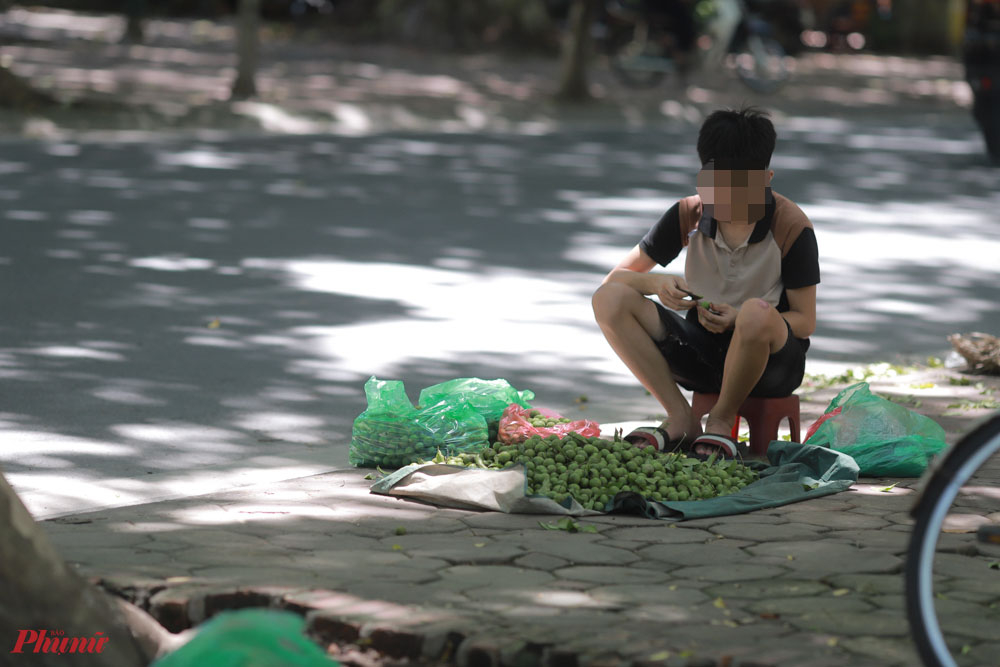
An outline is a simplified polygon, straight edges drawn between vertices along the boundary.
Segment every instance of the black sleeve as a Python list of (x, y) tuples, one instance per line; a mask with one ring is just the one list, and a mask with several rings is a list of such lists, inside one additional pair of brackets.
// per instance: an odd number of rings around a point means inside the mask
[(820, 280), (820, 271), (818, 257), (818, 249), (815, 234), (813, 228), (804, 228), (782, 261), (782, 281), (785, 289), (794, 289), (818, 284)]
[(640, 242), (640, 248), (655, 261), (662, 266), (666, 266), (679, 255), (683, 247), (680, 236), (679, 204), (675, 203), (651, 228)]

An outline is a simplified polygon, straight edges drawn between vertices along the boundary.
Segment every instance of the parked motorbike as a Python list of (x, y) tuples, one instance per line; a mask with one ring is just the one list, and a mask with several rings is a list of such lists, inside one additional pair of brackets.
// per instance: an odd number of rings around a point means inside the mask
[(987, 151), (993, 163), (1000, 166), (1000, 0), (967, 0), (966, 28), (962, 52), (965, 75), (973, 94), (973, 104), (972, 113), (984, 137)]
[[(790, 78), (786, 52), (775, 36), (771, 25), (756, 12), (751, 10), (745, 0), (718, 0), (712, 4), (713, 12), (708, 16), (696, 16), (698, 33), (697, 46), (688, 57), (694, 59), (693, 67), (708, 67), (723, 66), (733, 71), (743, 83), (756, 92), (774, 92)], [(658, 17), (651, 18), (644, 2), (633, 0), (608, 0), (605, 6), (605, 19), (601, 35), (611, 70), (623, 84), (633, 87), (652, 87), (681, 70), (676, 27)]]

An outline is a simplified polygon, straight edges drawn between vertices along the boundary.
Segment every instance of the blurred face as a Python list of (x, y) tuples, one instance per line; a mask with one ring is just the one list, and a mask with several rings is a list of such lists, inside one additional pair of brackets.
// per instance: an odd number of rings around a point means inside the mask
[(711, 215), (718, 221), (739, 224), (753, 224), (765, 216), (765, 195), (773, 174), (773, 170), (745, 170), (715, 169), (713, 163), (708, 163), (697, 175), (697, 191), (705, 205), (711, 205)]

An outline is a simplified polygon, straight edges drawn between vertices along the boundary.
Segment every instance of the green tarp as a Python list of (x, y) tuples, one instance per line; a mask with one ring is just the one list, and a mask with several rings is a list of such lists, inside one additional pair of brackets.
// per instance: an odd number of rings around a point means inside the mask
[[(606, 508), (606, 512), (638, 514), (657, 519), (690, 519), (746, 513), (836, 493), (850, 488), (858, 479), (859, 467), (849, 455), (822, 447), (782, 441), (771, 441), (767, 453), (767, 462), (754, 461), (747, 463), (759, 472), (759, 480), (730, 495), (706, 500), (662, 503), (646, 500), (635, 493), (619, 493)], [(516, 513), (559, 514), (579, 516), (601, 514), (584, 508), (571, 499), (561, 504), (545, 497), (525, 495), (526, 483), (524, 469), (518, 466), (498, 471), (434, 464), (414, 464), (400, 469), (376, 481), (371, 488), (372, 493), (411, 498), (442, 506)]]

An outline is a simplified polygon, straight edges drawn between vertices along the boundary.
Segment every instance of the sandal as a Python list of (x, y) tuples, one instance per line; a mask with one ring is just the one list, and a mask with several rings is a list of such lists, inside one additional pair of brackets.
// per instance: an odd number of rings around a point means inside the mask
[[(738, 442), (730, 436), (719, 434), (711, 434), (705, 433), (700, 436), (691, 443), (689, 451), (689, 455), (702, 461), (707, 461), (713, 454), (717, 459), (730, 460), (741, 460), (742, 458), (738, 448)], [(717, 449), (709, 454), (701, 454), (696, 451), (699, 445), (709, 446)]]
[(687, 433), (676, 439), (671, 439), (666, 430), (659, 427), (640, 427), (635, 429), (623, 438), (623, 440), (632, 444), (639, 448), (652, 447), (659, 452), (667, 452), (676, 450), (681, 448), (687, 438)]

